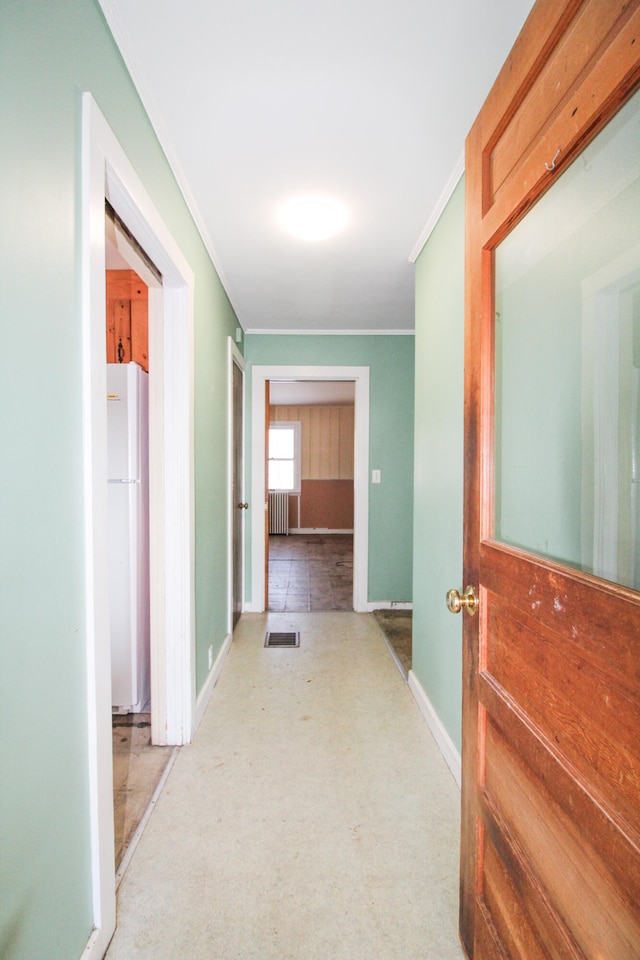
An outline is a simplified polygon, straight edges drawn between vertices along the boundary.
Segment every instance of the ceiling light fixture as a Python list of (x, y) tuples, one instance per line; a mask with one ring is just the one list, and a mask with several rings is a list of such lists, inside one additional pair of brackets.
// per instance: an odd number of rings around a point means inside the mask
[(284, 206), (281, 212), (281, 221), (287, 231), (300, 239), (307, 241), (317, 241), (326, 239), (332, 236), (342, 229), (346, 222), (346, 212), (334, 202), (322, 199), (309, 198), (290, 201)]

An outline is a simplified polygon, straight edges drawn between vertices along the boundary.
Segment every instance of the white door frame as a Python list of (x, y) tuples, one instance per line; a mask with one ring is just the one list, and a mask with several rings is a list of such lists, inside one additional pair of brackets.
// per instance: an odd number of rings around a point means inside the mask
[[(233, 631), (234, 584), (233, 553), (233, 532), (234, 514), (238, 508), (233, 496), (234, 480), (234, 428), (233, 369), (234, 363), (242, 374), (242, 403), (241, 448), (243, 452), (243, 463), (242, 467), (240, 501), (244, 501), (245, 480), (244, 473), (244, 464), (246, 411), (245, 407), (246, 387), (246, 368), (244, 358), (230, 336), (228, 342), (228, 491), (228, 587), (229, 591), (227, 631), (230, 635)], [(245, 519), (243, 511), (242, 522), (241, 553), (241, 587), (242, 609), (244, 609), (245, 587)]]
[(92, 881), (94, 930), (82, 958), (102, 958), (115, 928), (110, 651), (107, 572), (107, 458), (105, 315), (105, 197), (164, 276), (162, 288), (149, 290), (150, 555), (152, 732), (155, 743), (182, 744), (191, 740), (195, 704), (194, 565), (193, 299), (194, 275), (90, 93), (83, 93), (82, 167), (82, 247), (83, 414), (88, 730)]
[(264, 564), (265, 548), (264, 498), (265, 484), (265, 383), (271, 380), (298, 380), (353, 381), (355, 385), (354, 470), (354, 560), (353, 601), (354, 611), (363, 612), (368, 611), (368, 526), (369, 488), (368, 484), (369, 464), (369, 367), (297, 366), (252, 366), (252, 476), (251, 535), (252, 601), (244, 608), (263, 613), (265, 606), (265, 573)]
[(620, 296), (623, 289), (637, 283), (640, 278), (640, 246), (636, 246), (582, 281), (582, 361), (583, 375), (582, 398), (582, 483), (582, 562), (597, 576), (614, 581), (619, 580), (618, 561), (618, 527), (620, 511), (619, 455), (619, 401), (618, 397), (620, 368)]

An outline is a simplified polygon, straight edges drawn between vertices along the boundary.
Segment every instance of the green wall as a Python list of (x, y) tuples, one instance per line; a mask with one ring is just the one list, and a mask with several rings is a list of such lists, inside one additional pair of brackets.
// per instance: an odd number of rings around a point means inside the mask
[(6, 960), (70, 960), (81, 955), (92, 927), (89, 845), (82, 446), (81, 274), (80, 270), (81, 94), (91, 91), (195, 273), (196, 569), (197, 688), (206, 675), (208, 645), (218, 651), (226, 635), (226, 338), (237, 327), (234, 316), (95, 0), (4, 0), (0, 6), (0, 120), (3, 181), (0, 196), (2, 345), (0, 351), (0, 430), (3, 468), (0, 472), (0, 888), (0, 955)]
[(464, 184), (461, 180), (416, 263), (414, 547), (413, 576), (413, 671), (459, 752), (461, 748), (461, 618), (450, 615), (444, 603), (448, 588), (462, 586), (463, 426), (464, 252)]
[[(412, 336), (259, 335), (249, 333), (245, 338), (245, 356), (248, 365), (247, 378), (249, 386), (248, 411), (250, 416), (250, 368), (254, 365), (368, 366), (370, 370), (370, 469), (382, 470), (382, 484), (369, 485), (369, 577), (368, 598), (370, 602), (407, 601), (412, 600), (412, 513), (413, 491), (413, 379), (414, 345)], [(248, 477), (250, 477), (250, 452), (248, 448)]]

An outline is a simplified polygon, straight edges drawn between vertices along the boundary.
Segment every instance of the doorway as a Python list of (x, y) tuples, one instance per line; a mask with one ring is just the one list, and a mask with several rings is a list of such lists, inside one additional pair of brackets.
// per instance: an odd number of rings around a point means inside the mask
[(245, 434), (244, 402), (245, 392), (245, 370), (244, 359), (230, 337), (228, 341), (229, 425), (228, 445), (230, 470), (229, 483), (230, 494), (229, 509), (229, 581), (230, 587), (229, 606), (230, 616), (229, 633), (233, 632), (242, 612), (244, 594), (245, 536), (245, 518), (249, 505), (245, 498), (244, 456)]
[(353, 610), (354, 452), (355, 384), (350, 381), (273, 381), (269, 382), (269, 421), (267, 442), (268, 502), (269, 530), (266, 565), (268, 579), (267, 610), (283, 612)]
[(111, 646), (112, 751), (116, 877), (120, 877), (133, 851), (141, 825), (174, 750), (153, 744), (151, 701), (149, 531), (149, 486), (154, 482), (149, 473), (149, 405), (148, 308), (149, 288), (160, 289), (163, 277), (107, 203), (105, 223), (107, 412), (109, 545), (109, 599)]
[(312, 382), (351, 381), (354, 386), (354, 432), (353, 579), (352, 610), (361, 611), (368, 610), (368, 481), (369, 459), (369, 367), (307, 367), (283, 366), (254, 366), (252, 372), (252, 416), (253, 432), (252, 455), (252, 503), (256, 509), (251, 510), (251, 540), (252, 546), (251, 579), (252, 597), (246, 608), (258, 612), (265, 611), (265, 596), (268, 583), (264, 563), (267, 547), (264, 516), (269, 503), (266, 495), (266, 451), (265, 430), (259, 426), (266, 423), (266, 385), (274, 381), (308, 381)]
[(107, 584), (108, 568), (107, 441), (105, 339), (105, 199), (163, 274), (163, 286), (149, 291), (149, 352), (151, 375), (149, 386), (150, 468), (156, 481), (150, 497), (151, 566), (150, 573), (151, 656), (152, 660), (151, 723), (156, 743), (180, 745), (191, 739), (195, 698), (193, 599), (194, 595), (193, 440), (193, 273), (159, 215), (92, 96), (83, 94), (82, 188), (83, 326), (83, 405), (87, 675), (88, 766), (91, 821), (92, 894), (94, 931), (87, 950), (87, 957), (102, 956), (115, 929), (115, 894), (109, 610)]

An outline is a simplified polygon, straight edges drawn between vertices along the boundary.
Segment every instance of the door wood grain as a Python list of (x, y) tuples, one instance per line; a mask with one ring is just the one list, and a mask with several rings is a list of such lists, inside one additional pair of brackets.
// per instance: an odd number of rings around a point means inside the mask
[(468, 957), (478, 960), (638, 960), (640, 946), (640, 595), (635, 591), (501, 543), (494, 538), (494, 406), (495, 380), (494, 249), (636, 90), (640, 82), (640, 3), (616, 0), (538, 0), (468, 137), (466, 151), (465, 476), (464, 585), (473, 584), (479, 599), (479, 615), (465, 618), (463, 665), (463, 762), (460, 935)]

